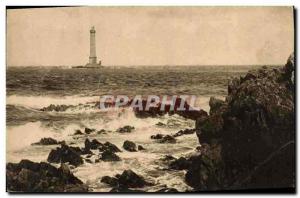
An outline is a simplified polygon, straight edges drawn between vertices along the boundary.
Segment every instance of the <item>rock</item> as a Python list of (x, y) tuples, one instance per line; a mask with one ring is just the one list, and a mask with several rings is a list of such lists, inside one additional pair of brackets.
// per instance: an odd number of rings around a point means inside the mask
[(101, 182), (104, 183), (108, 184), (110, 186), (114, 187), (119, 185), (118, 179), (114, 177), (107, 176), (103, 176), (105, 177), (102, 177)]
[(214, 98), (216, 97), (211, 97), (209, 101), (210, 111), (210, 115), (212, 115), (220, 111), (220, 109), (226, 108), (226, 103), (223, 101), (219, 99)]
[(105, 151), (116, 152), (122, 152), (117, 146), (109, 142), (107, 142), (102, 145), (104, 146), (99, 147), (99, 151), (101, 152)]
[(123, 144), (123, 148), (128, 151), (132, 152), (136, 152), (137, 151), (136, 148), (136, 144), (134, 142), (126, 140)]
[(106, 134), (106, 130), (104, 129), (100, 129), (102, 130), (97, 131), (97, 134)]
[(70, 163), (71, 165), (78, 166), (82, 164), (83, 164), (83, 160), (80, 155), (81, 153), (81, 152), (80, 148), (76, 147), (70, 147), (66, 145), (61, 145), (60, 149), (58, 146), (56, 149), (52, 149), (49, 154), (47, 160), (48, 162), (53, 163)]
[(82, 135), (84, 134), (80, 131), (82, 130), (77, 129), (74, 134), (75, 135)]
[(167, 125), (161, 122), (159, 122), (155, 124), (157, 125), (155, 126), (162, 126), (160, 127), (165, 126)]
[(119, 185), (129, 188), (141, 188), (147, 185), (149, 185), (149, 183), (145, 181), (145, 179), (141, 176), (137, 175), (136, 173), (131, 170), (125, 170), (119, 177), (118, 179)]
[(146, 191), (144, 191), (135, 189), (125, 188), (127, 187), (118, 186), (120, 187), (115, 187), (110, 190), (110, 192), (118, 192), (133, 193), (142, 193)]
[(87, 186), (83, 184), (83, 182), (74, 176), (66, 165), (62, 164), (60, 168), (57, 168), (47, 163), (42, 162), (38, 163), (32, 162), (28, 160), (23, 160), (19, 163), (8, 163), (6, 166), (6, 188), (8, 192), (87, 192), (88, 190)]
[(138, 144), (138, 149), (139, 151), (144, 150), (146, 150), (143, 146), (139, 145)]
[(120, 157), (113, 152), (109, 150), (105, 150), (101, 155), (101, 158), (100, 159), (104, 161), (121, 161)]
[(84, 131), (86, 134), (89, 134), (95, 131), (95, 129), (91, 129), (86, 127)]
[(153, 135), (149, 138), (154, 139), (161, 139), (165, 136), (161, 134), (155, 134), (157, 135)]
[(228, 95), (225, 101), (218, 101), (214, 99), (210, 100), (211, 111), (209, 116), (197, 119), (196, 126), (196, 133), (202, 146), (199, 149), (200, 155), (191, 159), (192, 161), (185, 176), (186, 182), (196, 190), (236, 189), (281, 188), (295, 188), (295, 158), (293, 146), (295, 143), (295, 99), (294, 85), (292, 80), (294, 73), (294, 59), (290, 58), (287, 63), (283, 68), (277, 68), (263, 67), (257, 70), (249, 71), (245, 76), (238, 79), (236, 78), (230, 81), (228, 87)]
[(34, 145), (53, 145), (60, 144), (60, 142), (58, 142), (58, 141), (54, 139), (49, 137), (50, 138), (42, 138), (39, 142), (33, 143), (31, 144)]
[(94, 139), (91, 141), (89, 141), (88, 137), (85, 141), (85, 149), (88, 150), (92, 149), (95, 150), (101, 148), (99, 147), (103, 147), (103, 144), (98, 141), (99, 140)]
[(173, 136), (167, 135), (165, 136), (157, 142), (162, 143), (173, 143), (171, 144), (176, 143), (176, 140)]
[(70, 108), (72, 108), (75, 106), (71, 105), (54, 105), (52, 104), (48, 106), (41, 109), (39, 110), (42, 111), (52, 111), (61, 112), (65, 111)]
[(176, 133), (173, 135), (171, 136), (175, 137), (178, 137), (183, 135), (187, 135), (195, 133), (196, 130), (194, 129), (183, 129), (185, 130), (181, 130)]
[(135, 128), (132, 126), (127, 125), (125, 126), (118, 129), (117, 128), (117, 132), (122, 133), (128, 133), (132, 132)]
[(90, 163), (91, 163), (93, 162), (89, 159), (85, 159), (85, 162)]
[(180, 157), (180, 158), (175, 160), (170, 163), (169, 167), (170, 169), (179, 170), (184, 170), (189, 168), (191, 164), (191, 162), (185, 158), (184, 157)]

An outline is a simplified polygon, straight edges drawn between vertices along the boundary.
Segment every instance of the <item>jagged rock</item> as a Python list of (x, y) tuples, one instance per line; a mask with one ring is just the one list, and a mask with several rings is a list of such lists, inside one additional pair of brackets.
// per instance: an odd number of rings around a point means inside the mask
[(49, 137), (50, 138), (42, 138), (39, 142), (33, 143), (31, 144), (34, 145), (53, 145), (60, 144), (60, 142), (54, 139)]
[(89, 134), (95, 131), (95, 129), (91, 129), (86, 127), (84, 131), (86, 134)]
[(125, 126), (118, 129), (117, 128), (117, 132), (122, 133), (128, 133), (132, 132), (135, 128), (132, 126), (127, 125)]
[(154, 139), (161, 139), (165, 136), (161, 134), (155, 134), (157, 135), (153, 135), (149, 138)]
[(66, 145), (61, 145), (60, 149), (58, 146), (56, 149), (52, 149), (49, 154), (47, 160), (48, 162), (53, 163), (70, 163), (71, 165), (78, 166), (82, 164), (83, 164), (83, 160), (80, 155), (82, 151), (81, 150), (80, 148), (76, 147), (70, 147)]
[(137, 151), (136, 148), (136, 144), (134, 142), (126, 140), (123, 144), (123, 148), (128, 151), (132, 152), (136, 152)]
[(210, 115), (206, 118), (199, 118), (196, 123), (196, 133), (201, 144), (206, 146), (200, 148), (201, 155), (194, 157), (186, 175), (186, 182), (196, 190), (264, 188), (295, 188), (295, 158), (293, 146), (295, 142), (295, 110), (294, 106), (295, 100), (294, 85), (292, 80), (294, 73), (294, 62), (292, 57), (283, 68), (278, 68), (262, 67), (261, 69), (250, 71), (243, 77), (239, 79), (235, 78), (228, 84), (228, 95), (224, 103), (220, 101), (217, 102), (213, 100), (210, 103), (212, 109)]
[(188, 169), (191, 163), (190, 161), (183, 157), (179, 157), (181, 158), (175, 160), (170, 163), (169, 168), (172, 169), (177, 170), (181, 170)]
[(122, 152), (117, 146), (109, 142), (107, 142), (102, 145), (104, 146), (100, 146), (99, 149), (100, 152), (106, 151), (115, 152)]
[(171, 144), (176, 143), (176, 139), (172, 136), (168, 135), (165, 135), (165, 136), (157, 142), (162, 143), (173, 143)]
[(119, 184), (118, 179), (114, 177), (107, 176), (103, 176), (105, 177), (102, 177), (101, 182), (104, 183), (105, 183), (111, 186), (112, 187), (118, 186)]
[(77, 129), (74, 134), (75, 135), (82, 135), (84, 134), (80, 131), (82, 130)]
[(146, 150), (143, 146), (139, 145), (138, 144), (138, 149), (139, 151), (144, 150)]
[(66, 165), (62, 164), (60, 168), (57, 168), (49, 164), (44, 162), (38, 163), (32, 162), (28, 160), (23, 160), (18, 163), (8, 163), (6, 166), (6, 187), (7, 191), (12, 192), (87, 192), (88, 188), (83, 182), (74, 176)]
[(145, 179), (141, 176), (137, 175), (136, 173), (131, 170), (126, 170), (119, 176), (118, 181), (121, 186), (124, 186), (128, 188), (140, 188), (144, 187), (144, 186), (149, 184), (149, 183), (145, 181)]
[(85, 149), (88, 150), (92, 149), (95, 150), (101, 147), (103, 147), (103, 144), (98, 141), (99, 140), (94, 139), (91, 141), (87, 138), (85, 141)]
[(101, 158), (100, 159), (104, 161), (121, 161), (121, 158), (113, 152), (109, 150), (105, 150), (101, 155)]

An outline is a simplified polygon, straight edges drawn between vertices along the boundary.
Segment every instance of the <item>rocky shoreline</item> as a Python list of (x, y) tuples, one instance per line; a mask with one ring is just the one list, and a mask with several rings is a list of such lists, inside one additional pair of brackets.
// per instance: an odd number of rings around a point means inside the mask
[[(165, 157), (166, 170), (186, 170), (185, 182), (193, 188), (192, 192), (226, 190), (295, 188), (295, 105), (294, 57), (292, 54), (283, 68), (273, 68), (263, 67), (258, 70), (250, 71), (243, 77), (233, 79), (228, 86), (228, 95), (224, 101), (212, 97), (209, 102), (210, 110), (209, 115), (206, 111), (178, 112), (162, 112), (172, 114), (176, 113), (186, 118), (196, 120), (196, 124), (194, 129), (181, 130), (176, 133), (167, 135), (157, 134), (148, 138), (163, 144), (175, 144), (179, 136), (191, 134), (196, 134), (200, 143), (193, 155), (177, 158), (170, 156)], [(82, 148), (68, 145), (63, 141), (58, 141), (51, 138), (43, 138), (31, 146), (58, 145), (58, 147), (50, 151), (46, 162), (35, 163), (25, 159), (17, 163), (6, 163), (7, 192), (89, 192), (89, 187), (72, 174), (72, 170), (85, 163), (97, 163), (101, 161), (122, 161), (118, 153), (125, 152), (142, 152), (148, 148), (127, 139), (120, 148), (109, 142), (102, 143), (95, 139), (86, 138)], [(111, 186), (111, 192), (144, 192), (138, 188), (154, 185), (152, 181), (148, 181), (131, 170), (125, 170), (113, 177), (107, 176), (101, 177), (101, 182)], [(86, 128), (82, 131), (78, 129), (74, 132), (73, 136), (83, 136), (93, 134), (104, 134), (110, 132), (105, 130), (96, 131), (95, 129)], [(162, 116), (157, 107), (148, 112), (135, 111), (135, 115), (140, 118)], [(122, 134), (134, 131), (134, 127), (128, 125), (120, 128), (114, 132)], [(70, 107), (64, 106), (51, 106), (40, 111), (63, 111)], [(155, 192), (177, 192), (177, 189), (165, 187)], [(163, 126), (163, 123), (157, 123), (157, 126)]]

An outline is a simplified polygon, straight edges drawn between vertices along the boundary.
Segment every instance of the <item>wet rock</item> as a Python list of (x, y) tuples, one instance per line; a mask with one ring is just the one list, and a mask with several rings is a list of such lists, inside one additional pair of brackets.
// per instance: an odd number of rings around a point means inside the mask
[(32, 162), (28, 160), (23, 160), (19, 163), (8, 163), (6, 166), (6, 187), (7, 191), (12, 192), (87, 192), (88, 190), (87, 186), (83, 184), (83, 182), (74, 176), (66, 165), (62, 164), (60, 168), (57, 168), (49, 164), (44, 162), (38, 163)]
[(61, 112), (65, 111), (69, 108), (73, 108), (75, 106), (71, 105), (56, 105), (52, 104), (48, 106), (41, 109), (39, 110), (42, 111), (52, 111)]
[(293, 146), (295, 142), (295, 109), (294, 102), (295, 94), (292, 81), (294, 70), (294, 64), (293, 60), (288, 60), (287, 64), (282, 68), (277, 68), (263, 67), (257, 70), (250, 71), (244, 77), (232, 79), (228, 86), (228, 95), (225, 101), (223, 102), (212, 99), (210, 103), (211, 109), (210, 115), (206, 118), (198, 118), (196, 124), (196, 133), (201, 144), (206, 146), (198, 148), (201, 155), (192, 159), (191, 165), (188, 169), (185, 179), (188, 184), (198, 190), (228, 189), (271, 188), (295, 188), (295, 158)]
[(84, 134), (80, 131), (82, 130), (77, 129), (74, 134), (75, 135), (82, 135)]
[(102, 130), (97, 131), (97, 134), (106, 134), (106, 130), (104, 129), (100, 129)]
[(165, 136), (157, 142), (162, 143), (173, 143), (171, 144), (176, 143), (176, 139), (174, 137), (170, 135), (167, 135)]
[(145, 180), (142, 176), (138, 175), (134, 172), (131, 170), (126, 170), (119, 176), (118, 181), (120, 185), (129, 188), (141, 188), (147, 185), (149, 185), (149, 183), (145, 181)]
[(192, 162), (183, 157), (179, 157), (181, 158), (175, 160), (170, 163), (169, 167), (170, 169), (179, 170), (183, 170), (188, 169), (191, 163)]
[(76, 147), (70, 147), (66, 145), (61, 145), (60, 149), (58, 146), (56, 149), (52, 149), (49, 154), (47, 160), (48, 162), (53, 163), (70, 163), (71, 165), (78, 166), (82, 164), (83, 164), (83, 160), (80, 155), (82, 151), (81, 150), (80, 148)]
[(112, 187), (118, 186), (119, 184), (118, 179), (114, 177), (107, 176), (103, 176), (105, 177), (102, 177), (101, 182), (104, 183), (105, 183), (111, 186)]
[(100, 159), (104, 161), (121, 161), (121, 158), (113, 152), (109, 150), (105, 150), (101, 155), (101, 158)]
[(139, 151), (144, 150), (146, 150), (143, 146), (139, 145), (138, 144), (138, 149)]
[(157, 135), (153, 135), (149, 138), (154, 139), (161, 139), (165, 136), (161, 134), (155, 134)]
[(167, 193), (165, 192), (169, 193), (173, 193), (180, 192), (176, 189), (174, 188), (170, 188), (166, 187), (164, 188), (163, 188), (159, 190), (158, 190), (155, 192), (162, 193), (160, 192)]
[(95, 150), (103, 146), (103, 144), (98, 141), (99, 140), (94, 139), (91, 141), (87, 138), (85, 141), (85, 149), (88, 150), (92, 149)]
[(95, 129), (91, 129), (86, 127), (84, 131), (86, 134), (89, 134), (95, 131)]
[(136, 152), (137, 151), (136, 148), (136, 144), (134, 142), (126, 140), (123, 144), (123, 148), (128, 151), (132, 152)]
[(115, 152), (122, 152), (117, 146), (109, 142), (107, 142), (102, 145), (104, 146), (100, 146), (99, 149), (100, 152), (106, 151)]
[(49, 137), (50, 138), (42, 138), (39, 142), (33, 143), (31, 144), (34, 145), (53, 145), (60, 144), (60, 142), (54, 139)]
[(162, 127), (167, 125), (161, 122), (159, 122), (155, 124), (157, 125), (155, 126), (159, 126)]
[(117, 132), (122, 133), (128, 133), (132, 132), (135, 128), (132, 126), (127, 125), (125, 126), (118, 129), (117, 128)]
[(183, 129), (185, 130), (181, 130), (176, 133), (173, 135), (171, 136), (175, 137), (178, 137), (183, 135), (187, 135), (195, 133), (196, 130), (194, 129)]

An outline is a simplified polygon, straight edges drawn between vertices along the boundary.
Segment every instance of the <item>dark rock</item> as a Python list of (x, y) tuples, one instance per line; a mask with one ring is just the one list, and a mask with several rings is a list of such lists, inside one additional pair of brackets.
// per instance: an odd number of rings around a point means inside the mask
[(105, 150), (101, 155), (101, 158), (100, 159), (104, 161), (121, 161), (121, 158), (113, 152), (109, 150)]
[(126, 140), (123, 144), (123, 148), (128, 151), (132, 152), (136, 152), (137, 151), (136, 148), (136, 144), (134, 142)]
[(155, 134), (157, 135), (153, 135), (149, 138), (154, 139), (161, 139), (165, 136), (161, 134)]
[(84, 134), (80, 131), (82, 130), (77, 129), (74, 134), (75, 135), (82, 135)]
[(60, 142), (58, 142), (58, 141), (54, 139), (49, 137), (50, 138), (43, 138), (38, 142), (31, 144), (34, 145), (53, 145), (60, 144)]
[(42, 111), (52, 111), (61, 112), (65, 111), (70, 108), (75, 107), (72, 105), (54, 105), (52, 104), (48, 106), (41, 109), (39, 110)]
[(117, 128), (117, 132), (122, 133), (128, 133), (132, 132), (135, 128), (132, 126), (127, 125), (125, 126), (118, 129)]
[(90, 163), (91, 163), (93, 162), (89, 159), (85, 159), (85, 162)]
[(165, 126), (167, 125), (161, 122), (159, 122), (155, 124), (158, 126)]
[(74, 176), (66, 165), (62, 164), (60, 168), (57, 168), (47, 163), (42, 162), (40, 163), (35, 163), (28, 160), (23, 160), (19, 163), (8, 163), (6, 166), (6, 187), (7, 191), (12, 192), (87, 192), (88, 190), (87, 186), (83, 184), (83, 182)]
[(98, 141), (99, 140), (94, 139), (91, 141), (88, 139), (86, 139), (85, 142), (85, 149), (88, 150), (92, 149), (95, 150), (101, 148), (99, 147), (103, 147), (103, 144)]
[(116, 152), (122, 152), (117, 146), (109, 142), (107, 142), (102, 145), (104, 146), (99, 147), (99, 151), (101, 152), (105, 151)]
[(91, 129), (86, 127), (84, 132), (87, 134), (89, 134), (95, 131), (95, 129)]
[(129, 188), (141, 188), (149, 184), (149, 183), (145, 181), (145, 179), (141, 176), (137, 175), (136, 173), (131, 170), (125, 170), (120, 176), (118, 179), (119, 184), (122, 186)]
[(146, 150), (143, 146), (139, 145), (138, 144), (138, 149), (139, 151), (144, 150)]
[(106, 130), (104, 129), (102, 129), (98, 131), (97, 134), (106, 134)]
[(191, 158), (191, 164), (186, 174), (186, 182), (196, 190), (232, 189), (285, 188), (295, 188), (295, 157), (294, 153), (295, 135), (295, 111), (294, 100), (295, 96), (293, 80), (294, 70), (294, 61), (292, 57), (283, 68), (274, 68), (262, 67), (261, 69), (248, 72), (245, 76), (239, 79), (235, 78), (228, 84), (228, 95), (225, 102), (217, 101), (212, 98), (210, 103), (211, 109), (210, 115), (206, 118), (199, 118), (196, 123), (196, 133), (202, 146), (198, 150), (201, 154), (197, 157)]
[(176, 133), (173, 135), (171, 136), (175, 137), (178, 137), (183, 135), (187, 135), (195, 133), (196, 130), (194, 129), (183, 129), (185, 130), (181, 130)]
[(61, 145), (60, 149), (58, 146), (56, 149), (52, 149), (49, 154), (47, 160), (48, 162), (53, 163), (65, 163), (69, 162), (71, 165), (78, 166), (82, 164), (83, 164), (83, 160), (80, 155), (82, 151), (81, 150), (80, 148), (76, 147), (70, 147), (66, 145)]
[(161, 143), (176, 143), (176, 140), (173, 136), (167, 135), (165, 136), (157, 142)]
[(170, 163), (169, 168), (172, 169), (177, 170), (181, 170), (188, 169), (191, 163), (190, 161), (183, 157), (179, 157), (181, 158), (175, 160)]
[(105, 177), (102, 177), (101, 182), (104, 183), (105, 183), (113, 187), (120, 185), (119, 184), (118, 179), (114, 177), (107, 176), (103, 176)]

